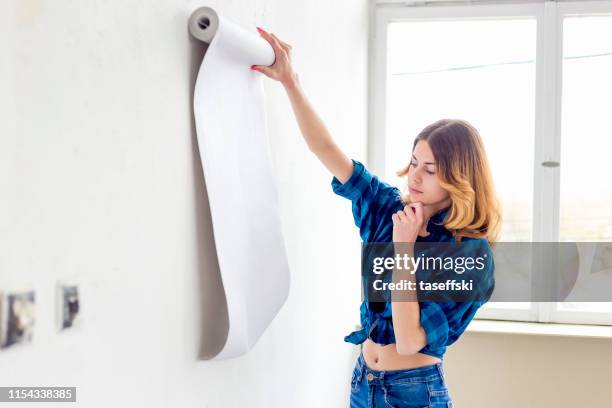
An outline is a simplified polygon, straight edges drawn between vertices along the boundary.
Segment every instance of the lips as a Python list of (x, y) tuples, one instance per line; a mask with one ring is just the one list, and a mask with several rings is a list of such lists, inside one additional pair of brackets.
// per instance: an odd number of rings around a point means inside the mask
[(417, 190), (411, 187), (409, 187), (409, 191), (412, 193), (419, 194), (423, 192), (418, 190)]

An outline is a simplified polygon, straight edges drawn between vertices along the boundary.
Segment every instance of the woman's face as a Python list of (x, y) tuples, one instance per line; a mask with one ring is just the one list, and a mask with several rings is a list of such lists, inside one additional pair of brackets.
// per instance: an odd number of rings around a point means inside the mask
[(450, 202), (450, 194), (440, 186), (437, 175), (437, 171), (434, 156), (427, 142), (421, 139), (416, 145), (412, 154), (409, 170), (407, 175), (408, 181), (408, 186), (412, 202), (421, 202), (425, 205), (439, 206), (446, 202)]

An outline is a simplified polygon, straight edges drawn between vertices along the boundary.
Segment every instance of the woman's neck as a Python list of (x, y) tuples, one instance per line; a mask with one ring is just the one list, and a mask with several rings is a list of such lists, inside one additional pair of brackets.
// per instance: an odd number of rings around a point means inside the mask
[(429, 205), (423, 205), (423, 225), (420, 233), (418, 234), (421, 236), (426, 236), (430, 234), (427, 231), (427, 226), (431, 217), (436, 214), (449, 207), (452, 202), (449, 197), (448, 199), (441, 202)]

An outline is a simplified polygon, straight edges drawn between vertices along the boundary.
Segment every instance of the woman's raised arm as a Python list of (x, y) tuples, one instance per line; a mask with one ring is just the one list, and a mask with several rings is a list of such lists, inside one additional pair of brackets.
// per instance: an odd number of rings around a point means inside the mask
[(274, 49), (276, 58), (274, 64), (270, 66), (253, 65), (252, 68), (281, 83), (284, 87), (289, 98), (300, 129), (306, 143), (309, 148), (338, 180), (344, 183), (349, 179), (353, 172), (353, 164), (350, 158), (337, 146), (326, 127), (314, 110), (300, 86), (298, 76), (292, 69), (290, 55), (292, 47), (288, 44), (278, 39), (275, 35), (258, 28), (260, 35), (270, 43)]

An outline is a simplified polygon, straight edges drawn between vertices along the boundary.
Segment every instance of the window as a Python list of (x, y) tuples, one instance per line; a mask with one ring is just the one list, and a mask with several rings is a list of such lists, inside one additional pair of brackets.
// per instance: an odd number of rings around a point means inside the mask
[[(612, 150), (612, 126), (608, 119), (608, 96), (612, 90), (612, 1), (535, 2), (515, 4), (508, 2), (493, 5), (409, 6), (402, 4), (377, 4), (373, 42), (371, 123), (368, 158), (372, 168), (389, 182), (405, 187), (394, 172), (407, 164), (413, 139), (423, 127), (443, 117), (466, 119), (479, 130), (486, 148), (498, 192), (504, 207), (504, 222), (500, 241), (612, 241), (612, 184), (606, 179), (608, 156)], [(612, 324), (612, 302), (490, 302), (477, 313), (476, 318), (573, 323)], [(603, 278), (612, 279), (612, 271)]]
[[(560, 177), (559, 237), (561, 241), (612, 242), (612, 181), (596, 176), (609, 174), (609, 157), (612, 147), (612, 139), (602, 135), (612, 135), (612, 125), (609, 120), (609, 97), (612, 93), (612, 40), (612, 12), (608, 15), (595, 15), (561, 16), (563, 24), (562, 100), (560, 154), (563, 165)], [(565, 302), (558, 303), (551, 313), (552, 320), (570, 322), (582, 319), (601, 321), (606, 320), (606, 315), (612, 315), (612, 302), (584, 302), (576, 303)], [(612, 274), (608, 271), (608, 275), (601, 278), (612, 279)]]

